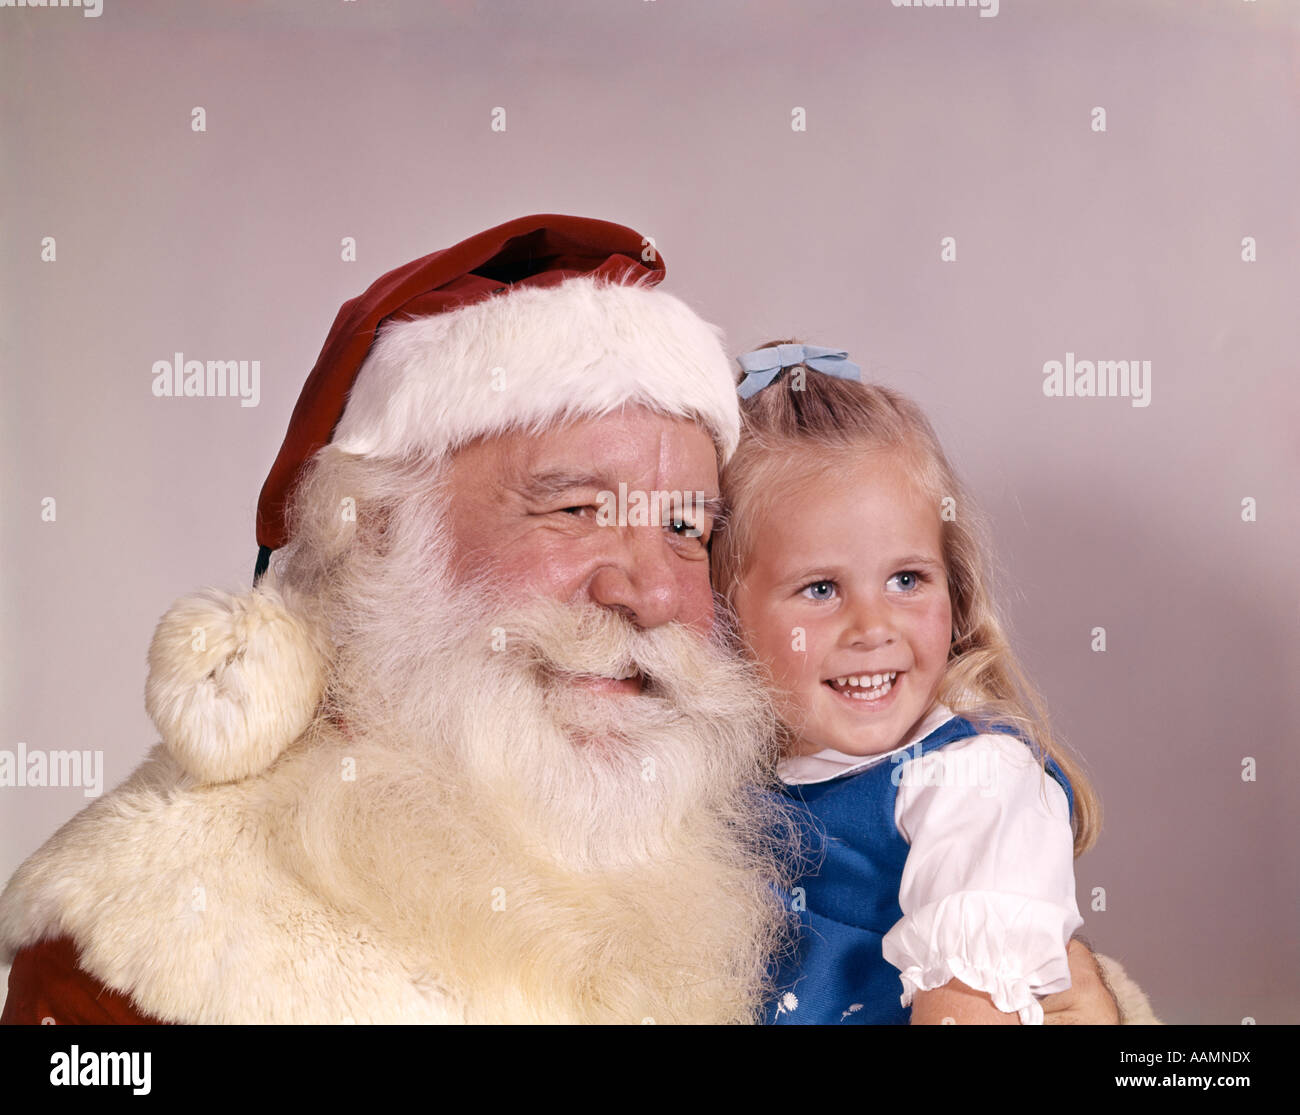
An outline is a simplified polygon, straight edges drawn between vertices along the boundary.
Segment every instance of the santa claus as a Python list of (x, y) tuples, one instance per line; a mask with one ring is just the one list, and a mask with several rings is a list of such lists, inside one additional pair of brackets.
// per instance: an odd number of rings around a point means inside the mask
[[(128, 781), (69, 822), (19, 870), (0, 899), (0, 949), (14, 961), (5, 1021), (248, 1023), (448, 1022), (753, 1022), (786, 924), (787, 830), (783, 808), (770, 793), (772, 716), (764, 689), (717, 624), (707, 570), (720, 468), (738, 441), (734, 378), (717, 331), (656, 285), (664, 270), (648, 241), (617, 224), (555, 216), (519, 219), (391, 272), (342, 309), (301, 397), (258, 507), (258, 585), (246, 596), (210, 592), (180, 601), (161, 621), (151, 645), (147, 705), (163, 741)], [(599, 515), (610, 493), (632, 491), (659, 512), (649, 524)]]

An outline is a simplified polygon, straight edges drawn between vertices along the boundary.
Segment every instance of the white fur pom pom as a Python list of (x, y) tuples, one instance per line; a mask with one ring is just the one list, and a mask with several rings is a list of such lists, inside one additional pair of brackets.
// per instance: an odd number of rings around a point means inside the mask
[(326, 664), (320, 641), (307, 623), (289, 609), (268, 575), (250, 594), (235, 596), (212, 589), (180, 599), (159, 621), (148, 655), (150, 670), (146, 688), (146, 708), (171, 754), (189, 774), (203, 782), (228, 782), (264, 771), (309, 725), (318, 706), (325, 684)]

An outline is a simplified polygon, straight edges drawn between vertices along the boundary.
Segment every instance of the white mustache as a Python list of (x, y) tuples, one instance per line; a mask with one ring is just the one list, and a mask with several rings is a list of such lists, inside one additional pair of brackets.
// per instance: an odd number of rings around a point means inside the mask
[(660, 699), (683, 709), (695, 706), (702, 694), (701, 680), (743, 668), (721, 644), (675, 622), (644, 631), (616, 611), (593, 605), (576, 605), (540, 600), (524, 608), (499, 614), (493, 625), (504, 633), (506, 659), (515, 666), (527, 665), (545, 675), (571, 675), (616, 678), (639, 674), (647, 685), (643, 696)]

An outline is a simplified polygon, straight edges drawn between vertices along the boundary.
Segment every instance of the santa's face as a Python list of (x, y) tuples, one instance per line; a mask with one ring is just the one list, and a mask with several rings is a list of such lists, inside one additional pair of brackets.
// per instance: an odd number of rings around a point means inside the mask
[[(329, 697), (349, 735), (321, 733), (356, 765), (356, 780), (342, 782), (330, 742), (302, 752), (314, 775), (303, 791), (305, 835), (286, 852), (314, 888), (398, 941), (463, 1002), (475, 1021), (743, 1021), (752, 1017), (786, 914), (775, 898), (777, 799), (756, 791), (767, 779), (775, 720), (756, 668), (732, 653), (714, 622), (706, 545), (714, 524), (706, 501), (718, 495), (714, 446), (697, 425), (630, 407), (625, 413), (541, 434), (486, 438), (445, 461), (362, 461), (330, 454), (311, 488), (319, 511), (300, 521), (304, 584), (320, 583), (315, 604), (334, 641)], [(644, 526), (633, 512), (632, 493), (690, 492), (692, 507)], [(346, 547), (333, 551), (340, 495), (355, 494), (358, 511)], [(610, 517), (605, 492), (624, 494), (627, 515)]]
[[(719, 489), (715, 448), (708, 434), (691, 420), (667, 417), (636, 405), (618, 414), (566, 424), (541, 434), (513, 433), (482, 439), (459, 450), (452, 459), (447, 480), (447, 523), (452, 541), (452, 575), (460, 582), (492, 583), (505, 599), (521, 602), (541, 596), (572, 604), (594, 604), (617, 611), (645, 631), (675, 621), (707, 636), (715, 620), (707, 551)], [(642, 678), (580, 677), (571, 683), (608, 696), (640, 694)], [(654, 506), (651, 523), (638, 511)]]

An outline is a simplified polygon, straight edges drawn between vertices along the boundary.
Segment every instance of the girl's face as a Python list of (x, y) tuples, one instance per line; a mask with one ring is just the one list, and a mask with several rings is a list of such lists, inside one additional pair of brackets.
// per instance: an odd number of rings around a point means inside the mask
[(771, 669), (782, 717), (799, 739), (794, 752), (809, 755), (828, 748), (861, 757), (890, 751), (906, 741), (936, 699), (948, 657), (952, 623), (938, 505), (911, 479), (902, 454), (894, 449), (865, 452), (849, 470), (792, 488), (755, 527), (756, 551), (733, 597), (744, 635), (755, 655)]

